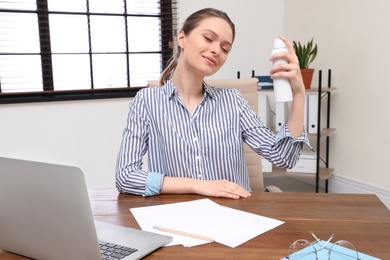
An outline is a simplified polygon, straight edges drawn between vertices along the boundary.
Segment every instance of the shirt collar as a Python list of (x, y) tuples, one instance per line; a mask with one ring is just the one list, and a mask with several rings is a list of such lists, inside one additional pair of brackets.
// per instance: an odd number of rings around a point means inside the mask
[(177, 95), (178, 93), (171, 80), (168, 80), (163, 87), (166, 95), (169, 98), (167, 99), (171, 99)]
[[(163, 87), (165, 93), (168, 98), (169, 99), (171, 99), (179, 94), (173, 83), (171, 80), (168, 80)], [(215, 96), (216, 91), (215, 88), (209, 85), (205, 82), (203, 80), (203, 84), (205, 91), (206, 95), (211, 96), (209, 97), (214, 98)]]
[(209, 96), (214, 99), (214, 98), (216, 94), (216, 89), (213, 87), (209, 85), (204, 81), (203, 80), (203, 85), (205, 89), (205, 93), (209, 95), (207, 96)]

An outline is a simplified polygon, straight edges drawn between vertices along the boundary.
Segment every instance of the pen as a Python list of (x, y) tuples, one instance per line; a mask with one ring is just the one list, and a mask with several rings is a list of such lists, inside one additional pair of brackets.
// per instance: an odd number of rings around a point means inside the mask
[(167, 228), (156, 226), (155, 226), (152, 228), (161, 231), (170, 233), (175, 234), (181, 235), (194, 238), (208, 241), (212, 242), (216, 241), (215, 240), (209, 237), (199, 235), (185, 232), (177, 230)]

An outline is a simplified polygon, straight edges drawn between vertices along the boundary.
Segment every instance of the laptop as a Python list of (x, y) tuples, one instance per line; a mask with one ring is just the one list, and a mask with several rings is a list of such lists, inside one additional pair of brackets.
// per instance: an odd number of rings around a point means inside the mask
[[(76, 167), (52, 164), (0, 157), (0, 249), (6, 251), (36, 259), (72, 259), (89, 260), (103, 259), (99, 243), (103, 249), (118, 244), (115, 249), (126, 249), (122, 259), (140, 259), (171, 241), (172, 237), (136, 229), (123, 227), (102, 222), (94, 221), (83, 172)], [(112, 253), (110, 257), (119, 256)]]

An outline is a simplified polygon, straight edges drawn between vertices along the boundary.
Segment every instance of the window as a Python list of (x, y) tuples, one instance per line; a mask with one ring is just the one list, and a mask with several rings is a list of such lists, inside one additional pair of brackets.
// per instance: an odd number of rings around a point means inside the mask
[(172, 54), (171, 44), (176, 24), (176, 3), (171, 0), (22, 0), (16, 1), (0, 0), (0, 103), (60, 100), (69, 99), (134, 96), (140, 87), (145, 87), (149, 79), (158, 79), (164, 66)]

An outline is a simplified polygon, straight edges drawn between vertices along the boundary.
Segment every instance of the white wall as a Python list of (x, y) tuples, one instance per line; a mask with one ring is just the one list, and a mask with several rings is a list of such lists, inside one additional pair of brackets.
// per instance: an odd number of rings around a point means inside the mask
[[(313, 37), (319, 48), (318, 57), (311, 67), (324, 70), (332, 69), (333, 85), (339, 89), (332, 95), (331, 125), (336, 128), (336, 133), (331, 138), (331, 147), (330, 160), (331, 166), (335, 168), (335, 177), (331, 179), (330, 188), (338, 192), (347, 191), (358, 191), (339, 184), (343, 182), (356, 182), (361, 188), (366, 187), (375, 192), (390, 194), (390, 176), (387, 164), (390, 157), (390, 139), (389, 135), (390, 127), (390, 79), (389, 75), (390, 65), (390, 31), (388, 27), (390, 23), (390, 0), (361, 1), (349, 0), (340, 1), (336, 0), (319, 1), (305, 0), (298, 1), (286, 1), (286, 35), (293, 40), (307, 41)], [(319, 81), (315, 80), (314, 85)]]
[(0, 156), (76, 166), (81, 168), (85, 173), (87, 184), (90, 188), (97, 188), (114, 187), (114, 175), (116, 159), (119, 148), (122, 133), (126, 120), (128, 110), (129, 98), (123, 99), (57, 102), (4, 105), (0, 105)]
[[(74, 101), (59, 102), (0, 105), (0, 156), (25, 159), (78, 166), (84, 171), (89, 188), (114, 187), (114, 174), (116, 158), (118, 152), (123, 128), (125, 124), (130, 99), (108, 99), (104, 100)], [(254, 68), (256, 72), (268, 74), (270, 68), (269, 57), (273, 38), (284, 32), (284, 0), (269, 0), (265, 1), (247, 0), (245, 6), (238, 6), (236, 0), (193, 1), (185, 0), (179, 0), (180, 24), (191, 13), (201, 8), (210, 6), (222, 9), (228, 13), (237, 26), (237, 38), (232, 51), (224, 68), (214, 77), (227, 78), (236, 78), (236, 72), (240, 69), (242, 77), (249, 77)], [(259, 29), (253, 26), (253, 21), (260, 25)], [(268, 21), (276, 21), (271, 25)]]

